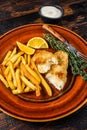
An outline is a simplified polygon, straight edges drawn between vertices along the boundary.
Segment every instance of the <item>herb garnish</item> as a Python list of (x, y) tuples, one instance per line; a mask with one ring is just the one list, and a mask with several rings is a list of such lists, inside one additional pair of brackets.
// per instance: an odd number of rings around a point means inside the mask
[(47, 42), (48, 42), (51, 47), (57, 51), (58, 50), (62, 50), (68, 53), (69, 59), (69, 64), (71, 67), (72, 73), (75, 75), (81, 75), (84, 80), (87, 80), (87, 70), (86, 72), (87, 68), (87, 64), (84, 60), (77, 56), (74, 52), (67, 48), (67, 46), (59, 40), (52, 35), (48, 33), (49, 34), (44, 34), (44, 37)]

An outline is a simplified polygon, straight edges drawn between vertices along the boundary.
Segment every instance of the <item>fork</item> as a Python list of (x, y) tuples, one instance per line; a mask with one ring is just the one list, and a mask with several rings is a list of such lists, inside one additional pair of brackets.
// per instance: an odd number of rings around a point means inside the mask
[(49, 32), (57, 38), (69, 48), (67, 49), (69, 49), (75, 53), (76, 53), (78, 57), (82, 59), (86, 62), (87, 62), (87, 55), (85, 55), (79, 51), (74, 47), (70, 44), (69, 43), (68, 41), (63, 38), (65, 37), (63, 37), (57, 32), (48, 25), (46, 24), (45, 24), (41, 27), (43, 28)]

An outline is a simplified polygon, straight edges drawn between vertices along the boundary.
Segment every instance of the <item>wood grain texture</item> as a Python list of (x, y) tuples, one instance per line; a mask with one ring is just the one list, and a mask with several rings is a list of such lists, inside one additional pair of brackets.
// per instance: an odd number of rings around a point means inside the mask
[[(68, 28), (74, 31), (80, 35), (86, 40), (87, 40), (87, 1), (85, 0), (76, 0), (78, 1), (72, 0), (65, 0), (67, 1), (61, 0), (53, 0), (55, 1), (50, 0), (46, 1), (48, 0), (40, 1), (42, 0), (36, 0), (32, 2), (31, 0), (30, 1), (24, 0), (23, 1), (17, 0), (13, 1), (15, 0), (8, 1), (3, 0), (1, 1), (0, 2), (0, 34), (2, 34), (7, 31), (18, 26), (25, 25), (23, 24), (36, 23), (43, 23), (43, 22), (38, 14), (39, 7), (41, 7), (41, 5), (48, 3), (54, 3), (58, 4), (62, 6), (64, 10), (64, 17), (59, 21), (57, 25), (63, 26)], [(28, 8), (29, 6), (29, 10)]]
[(75, 0), (70, 0), (72, 1), (68, 0), (67, 1), (59, 0), (54, 0), (56, 1), (48, 0), (50, 1), (44, 0), (45, 1), (38, 0), (40, 1), (36, 0), (32, 1), (33, 0), (26, 1), (28, 0), (19, 1), (21, 0), (14, 0), (16, 1), (12, 0), (8, 1), (6, 0), (2, 0), (4, 1), (0, 1), (0, 14), (1, 12), (0, 21), (1, 21), (12, 18), (21, 16), (32, 13), (38, 12), (38, 9), (44, 4), (56, 4), (61, 5), (64, 9), (64, 16), (70, 15), (73, 14), (74, 11), (73, 10), (70, 6), (70, 5), (75, 4), (76, 4), (76, 5), (80, 3), (81, 4), (83, 4), (84, 3), (85, 5), (85, 0), (80, 0), (75, 2)]

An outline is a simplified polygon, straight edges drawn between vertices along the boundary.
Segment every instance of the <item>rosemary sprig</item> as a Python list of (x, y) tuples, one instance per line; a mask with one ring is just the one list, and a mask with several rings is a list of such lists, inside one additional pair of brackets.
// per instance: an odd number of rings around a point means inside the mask
[(68, 53), (69, 59), (69, 64), (71, 67), (72, 73), (75, 75), (81, 75), (84, 80), (87, 80), (87, 72), (86, 71), (87, 67), (87, 63), (82, 59), (77, 56), (74, 52), (67, 48), (68, 47), (59, 40), (52, 35), (50, 34), (44, 34), (44, 37), (51, 47), (57, 51), (58, 50), (62, 50)]

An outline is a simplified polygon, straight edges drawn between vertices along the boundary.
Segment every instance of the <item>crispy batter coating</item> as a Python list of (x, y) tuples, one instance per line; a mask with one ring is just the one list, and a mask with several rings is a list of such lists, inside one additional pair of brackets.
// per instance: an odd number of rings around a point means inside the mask
[(33, 57), (34, 58), (32, 58), (36, 65), (40, 73), (44, 73), (47, 80), (54, 86), (59, 90), (63, 89), (65, 84), (67, 80), (67, 76), (68, 60), (68, 54), (65, 52), (60, 50), (54, 53), (50, 52), (46, 50), (38, 50)]

